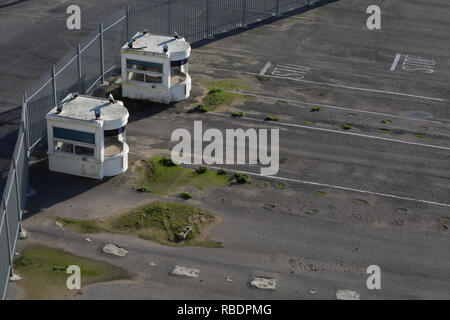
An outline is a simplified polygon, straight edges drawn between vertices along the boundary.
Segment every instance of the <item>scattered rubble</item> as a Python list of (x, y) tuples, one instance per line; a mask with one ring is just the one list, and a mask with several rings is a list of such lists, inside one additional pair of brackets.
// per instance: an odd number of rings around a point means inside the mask
[(192, 268), (188, 268), (183, 266), (180, 266), (176, 265), (174, 269), (171, 273), (173, 275), (188, 277), (194, 278), (198, 278), (200, 270)]
[(128, 254), (128, 250), (125, 249), (117, 246), (118, 245), (112, 244), (108, 244), (103, 247), (103, 252), (106, 253), (111, 254), (122, 257)]
[(180, 232), (177, 236), (178, 240), (181, 241), (186, 239), (188, 235), (188, 234), (192, 229), (192, 227), (190, 226), (185, 226), (182, 232)]
[(56, 226), (61, 230), (63, 231), (67, 231), (66, 230), (63, 225), (64, 224), (58, 221), (55, 221)]
[(278, 280), (273, 278), (259, 277), (254, 277), (251, 283), (252, 286), (259, 289), (274, 290), (276, 289), (277, 281)]
[(360, 295), (358, 292), (351, 290), (337, 290), (336, 292), (336, 296), (337, 300), (360, 300)]

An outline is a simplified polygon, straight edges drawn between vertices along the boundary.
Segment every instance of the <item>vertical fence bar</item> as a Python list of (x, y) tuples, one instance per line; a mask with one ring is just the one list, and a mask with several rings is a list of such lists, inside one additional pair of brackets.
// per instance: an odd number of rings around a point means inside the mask
[(55, 67), (53, 64), (52, 69), (52, 90), (53, 96), (54, 106), (57, 107), (57, 99), (56, 84)]
[(29, 155), (30, 149), (29, 151), (30, 143), (30, 139), (29, 132), (30, 134), (29, 125), (28, 111), (27, 98), (27, 94), (25, 90), (23, 93), (22, 116), (22, 120), (24, 124), (23, 127), (24, 127), (25, 139), (26, 148), (27, 156), (29, 156)]
[(277, 17), (280, 16), (280, 0), (276, 0), (276, 15)]
[(242, 0), (242, 26), (245, 27), (247, 26), (247, 0)]
[(81, 46), (79, 42), (76, 49), (77, 58), (77, 62), (78, 78), (78, 92), (81, 94), (85, 92), (83, 92), (82, 83), (82, 70), (81, 51)]
[[(21, 229), (21, 221), (22, 217), (21, 212), (21, 199), (20, 192), (18, 175), (17, 170), (17, 158), (16, 160), (17, 155), (14, 155), (12, 161), (13, 159), (13, 166), (14, 172), (13, 170), (15, 184), (16, 186), (14, 191), (16, 192), (16, 196), (18, 212), (18, 220), (20, 231)], [(21, 139), (20, 137), (17, 139)]]
[(131, 38), (130, 31), (130, 7), (129, 4), (126, 8), (126, 29), (127, 41)]
[(207, 13), (207, 39), (213, 39), (213, 36), (211, 28), (211, 0), (205, 0), (207, 1), (207, 5), (206, 9)]
[(8, 249), (8, 259), (11, 269), (12, 267), (12, 256), (11, 252), (12, 250), (10, 241), (11, 241), (9, 233), (9, 227), (7, 211), (6, 207), (7, 207), (6, 199), (7, 198), (3, 197), (3, 212), (5, 219), (5, 226)]
[(100, 47), (100, 65), (101, 73), (102, 85), (105, 81), (105, 75), (104, 56), (104, 40), (103, 27), (103, 23), (100, 23), (99, 25), (99, 29)]
[(173, 35), (173, 29), (172, 16), (172, 12), (173, 0), (168, 0), (167, 7), (168, 5), (168, 33), (169, 35)]

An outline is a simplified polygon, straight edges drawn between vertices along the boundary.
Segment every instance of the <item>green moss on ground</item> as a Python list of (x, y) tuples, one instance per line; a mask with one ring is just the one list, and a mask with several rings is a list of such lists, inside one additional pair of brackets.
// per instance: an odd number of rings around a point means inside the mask
[(224, 186), (230, 184), (229, 177), (227, 174), (220, 174), (214, 171), (208, 170), (202, 173), (197, 172), (192, 169), (186, 168), (176, 165), (167, 165), (163, 160), (164, 158), (160, 156), (156, 156), (151, 159), (142, 162), (142, 166), (137, 168), (137, 175), (135, 188), (140, 191), (153, 193), (159, 195), (164, 195), (171, 194), (183, 187), (194, 187), (201, 190)]
[[(157, 201), (133, 209), (119, 216), (113, 217), (106, 219), (96, 219), (88, 220), (90, 226), (94, 224), (95, 228), (84, 228), (86, 221), (68, 218), (58, 218), (57, 220), (62, 223), (67, 228), (79, 233), (105, 232), (127, 234), (136, 234), (142, 238), (160, 243), (166, 245), (184, 245), (214, 247), (221, 247), (220, 243), (207, 239), (207, 230), (217, 221), (217, 217), (213, 214), (203, 209), (197, 207), (181, 204)], [(185, 240), (179, 241), (177, 235), (187, 226), (193, 227)]]
[(21, 252), (21, 256), (14, 261), (14, 269), (23, 279), (17, 284), (23, 289), (24, 293), (23, 299), (32, 299), (47, 300), (62, 299), (69, 295), (73, 295), (75, 290), (71, 290), (67, 289), (66, 282), (70, 274), (66, 273), (67, 267), (71, 265), (76, 265), (80, 267), (81, 271), (81, 287), (94, 283), (126, 279), (131, 279), (132, 275), (128, 271), (105, 262), (84, 257), (76, 256), (58, 249), (51, 248), (40, 244), (30, 244)]

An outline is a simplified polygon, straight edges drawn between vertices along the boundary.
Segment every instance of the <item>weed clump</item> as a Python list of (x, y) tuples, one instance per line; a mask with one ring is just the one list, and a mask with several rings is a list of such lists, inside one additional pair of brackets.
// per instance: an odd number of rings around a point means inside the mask
[(244, 113), (242, 112), (234, 112), (230, 115), (233, 117), (243, 117), (244, 115)]
[(208, 168), (205, 166), (201, 166), (199, 167), (194, 171), (198, 174), (203, 174), (207, 172), (208, 172)]
[(248, 174), (239, 173), (241, 172), (237, 172), (233, 174), (232, 179), (236, 184), (245, 184), (249, 182), (250, 182), (250, 176), (246, 175)]
[(160, 159), (159, 162), (163, 165), (167, 167), (173, 167), (178, 165), (169, 157), (164, 157)]
[(179, 195), (182, 199), (187, 200), (193, 198), (192, 194), (191, 194), (187, 192), (181, 192)]
[(273, 116), (267, 116), (265, 119), (265, 121), (278, 121), (279, 119), (279, 117)]

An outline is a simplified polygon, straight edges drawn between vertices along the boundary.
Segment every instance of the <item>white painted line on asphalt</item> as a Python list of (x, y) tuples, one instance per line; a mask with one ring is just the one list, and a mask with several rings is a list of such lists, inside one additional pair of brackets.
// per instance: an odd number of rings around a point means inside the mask
[(379, 116), (385, 117), (389, 117), (407, 120), (428, 122), (431, 123), (444, 125), (448, 126), (450, 123), (446, 123), (444, 122), (426, 119), (401, 116), (385, 113), (370, 111), (346, 107), (342, 107), (317, 103), (306, 102), (304, 101), (292, 99), (288, 99), (280, 97), (264, 95), (246, 92), (229, 90), (230, 93), (234, 93), (257, 97), (265, 99), (278, 100), (282, 100), (288, 102), (292, 104), (305, 105), (316, 106), (326, 108), (363, 113)]
[(390, 70), (393, 71), (395, 71), (400, 60), (401, 56), (401, 54), (397, 54), (395, 57), (395, 58)]
[(390, 198), (420, 203), (441, 206), (450, 207), (450, 204), (442, 203), (431, 201), (413, 198), (382, 193), (365, 190), (358, 189), (322, 183), (311, 181), (301, 180), (295, 179), (276, 176), (266, 176), (256, 173), (249, 172), (240, 170), (236, 170), (222, 167), (208, 166), (209, 167), (216, 170), (225, 169), (231, 172), (238, 172), (254, 176), (257, 176), (262, 178), (278, 180), (317, 186), (324, 187), (341, 190), (371, 195)]
[(269, 60), (262, 69), (261, 68), (260, 75), (265, 75), (265, 74), (272, 64)]
[[(396, 92), (386, 91), (367, 88), (358, 87), (341, 85), (329, 83), (300, 79), (293, 78), (281, 76), (271, 75), (266, 75), (266, 77), (273, 78), (290, 80), (294, 81), (307, 83), (334, 87), (352, 90), (362, 91), (376, 93), (414, 98), (435, 101), (439, 101), (444, 102), (449, 100), (446, 99), (438, 98), (416, 95), (408, 94)], [(222, 68), (215, 68), (215, 70), (219, 70), (231, 72), (234, 72), (251, 75), (260, 75), (253, 72), (247, 72), (243, 71), (226, 69)]]
[[(335, 84), (308, 80), (303, 79), (299, 79), (287, 77), (283, 77), (272, 75), (268, 75), (268, 77), (284, 79), (301, 82), (328, 86), (347, 89), (352, 90), (362, 91), (376, 93), (401, 96), (409, 97), (427, 100), (438, 101), (448, 101), (445, 99), (438, 98), (416, 95), (402, 93), (380, 90), (365, 88), (349, 86)], [(253, 73), (247, 73), (250, 74), (256, 75)]]
[[(314, 127), (309, 126), (282, 122), (276, 121), (278, 122), (273, 122), (260, 119), (243, 116), (238, 119), (243, 119), (261, 122), (263, 122), (277, 126), (278, 125), (298, 128), (325, 132), (332, 133), (355, 136), (364, 138), (380, 140), (398, 143), (411, 145), (431, 148), (450, 151), (450, 147), (441, 146), (422, 143), (412, 142), (408, 141), (389, 138), (369, 135), (352, 132), (335, 130), (334, 129), (330, 129)], [(230, 117), (230, 115), (221, 113), (212, 112), (208, 112), (208, 114), (212, 114), (225, 117)]]

